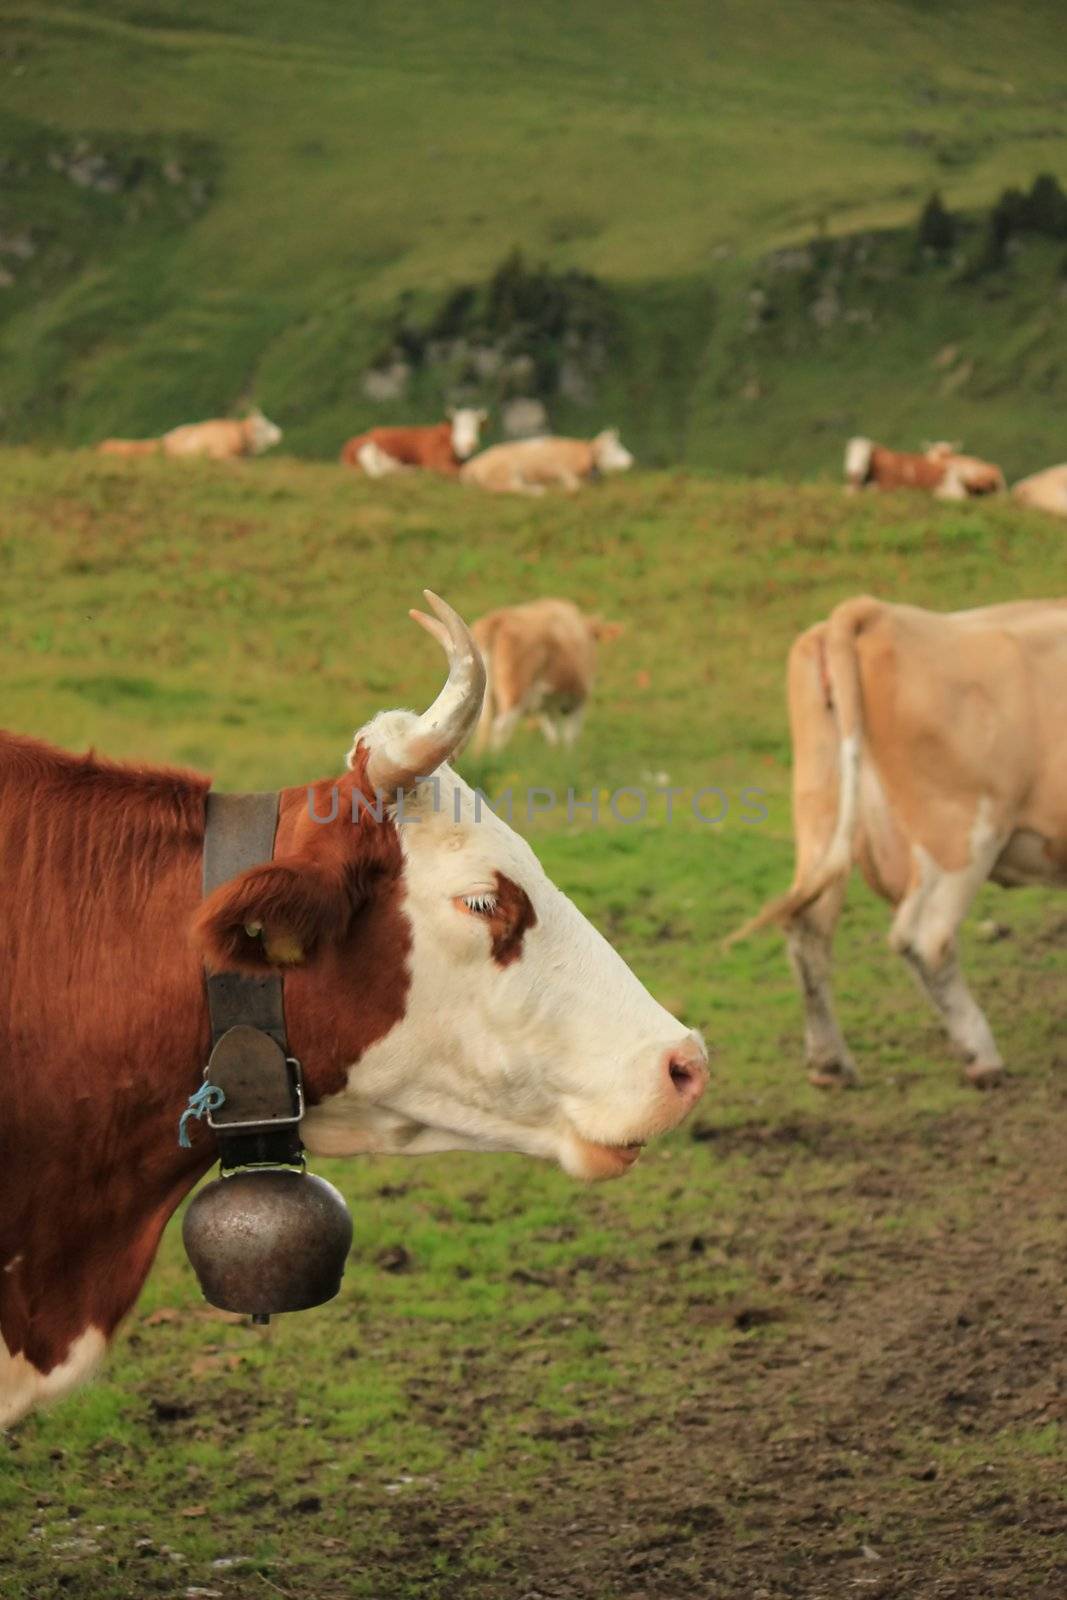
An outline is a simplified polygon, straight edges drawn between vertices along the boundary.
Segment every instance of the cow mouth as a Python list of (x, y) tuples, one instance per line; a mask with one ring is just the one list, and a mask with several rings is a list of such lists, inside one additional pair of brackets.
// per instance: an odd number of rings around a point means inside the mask
[(635, 1165), (644, 1147), (643, 1141), (614, 1143), (591, 1140), (572, 1134), (572, 1148), (577, 1158), (577, 1165), (572, 1167), (569, 1161), (564, 1163), (570, 1171), (588, 1181), (598, 1181), (622, 1176)]

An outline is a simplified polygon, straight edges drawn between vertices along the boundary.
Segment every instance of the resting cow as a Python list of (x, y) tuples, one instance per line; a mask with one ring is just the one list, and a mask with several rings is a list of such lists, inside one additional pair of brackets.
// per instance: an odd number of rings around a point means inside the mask
[(850, 439), (846, 447), (844, 468), (847, 489), (852, 492), (871, 487), (884, 491), (906, 488), (922, 489), (940, 499), (957, 500), (1005, 490), (1005, 479), (999, 467), (974, 457), (961, 455), (957, 445), (946, 442), (931, 444), (922, 453), (893, 451), (862, 436)]
[(633, 456), (621, 443), (617, 429), (602, 431), (591, 441), (550, 436), (494, 446), (469, 461), (460, 472), (461, 480), (492, 492), (505, 492), (541, 495), (551, 486), (575, 491), (587, 483), (609, 474), (628, 470), (633, 464)]
[(1067, 518), (1067, 464), (1046, 469), (1017, 482), (1012, 489), (1012, 496), (1018, 503)]
[(809, 1077), (818, 1086), (855, 1081), (855, 1068), (833, 1012), (830, 984), (831, 945), (852, 865), (857, 862), (871, 887), (895, 907), (889, 943), (911, 966), (964, 1060), (967, 1079), (982, 1087), (1002, 1073), (1002, 1059), (988, 1024), (959, 971), (956, 933), (980, 887), (988, 880), (1007, 886), (1067, 883), (1067, 767), (1062, 736), (1064, 686), (1067, 682), (1067, 600), (1025, 601), (944, 615), (864, 597), (845, 602), (794, 642), (788, 667), (796, 868), (789, 893), (770, 903), (742, 933), (776, 921), (786, 930), (790, 956), (804, 996)]
[(487, 688), (475, 742), (476, 750), (504, 748), (522, 717), (536, 715), (548, 743), (572, 746), (580, 732), (595, 673), (598, 642), (618, 636), (622, 625), (583, 614), (573, 603), (564, 600), (544, 599), (493, 611), (475, 623), (472, 630), (484, 658), (487, 674)]
[(214, 419), (198, 423), (183, 425), (171, 430), (160, 438), (142, 440), (108, 439), (96, 446), (99, 453), (126, 456), (161, 454), (171, 457), (198, 457), (219, 460), (261, 454), (281, 441), (282, 431), (257, 408), (242, 420)]
[(961, 499), (1005, 492), (1007, 487), (1004, 474), (999, 466), (976, 457), (962, 454), (953, 449), (945, 458), (945, 478), (938, 492), (939, 498)]
[(445, 421), (434, 425), (397, 427), (377, 427), (348, 440), (342, 449), (340, 459), (343, 464), (363, 472), (368, 477), (377, 478), (405, 468), (427, 470), (454, 477), (477, 448), (481, 429), (488, 419), (488, 412), (482, 409), (450, 408)]
[(94, 1368), (146, 1278), (167, 1218), (215, 1159), (214, 1137), (201, 1125), (187, 1150), (178, 1147), (178, 1118), (200, 1082), (210, 1043), (203, 969), (283, 973), (288, 1043), (302, 1063), (309, 1109), (301, 1133), (310, 1152), (330, 1156), (452, 1150), (515, 1151), (556, 1161), (578, 1179), (612, 1178), (631, 1168), (644, 1141), (677, 1125), (700, 1096), (707, 1078), (703, 1043), (654, 1001), (615, 952), (545, 875), (531, 849), (446, 764), (472, 730), (482, 705), (484, 669), (470, 633), (452, 609), (430, 596), (436, 618), (414, 614), (447, 648), (449, 679), (427, 713), (384, 712), (356, 733), (344, 776), (282, 791), (273, 859), (200, 896), (207, 778), (66, 754), (21, 736), (0, 736), (0, 1052), (5, 1074), (0, 1136), (0, 1423), (77, 1384)]

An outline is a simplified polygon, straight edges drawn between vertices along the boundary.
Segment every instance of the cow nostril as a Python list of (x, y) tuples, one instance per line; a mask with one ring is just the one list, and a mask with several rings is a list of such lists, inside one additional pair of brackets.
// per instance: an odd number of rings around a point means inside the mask
[(679, 1093), (686, 1093), (695, 1082), (696, 1074), (692, 1067), (676, 1059), (671, 1061), (669, 1071), (672, 1083)]

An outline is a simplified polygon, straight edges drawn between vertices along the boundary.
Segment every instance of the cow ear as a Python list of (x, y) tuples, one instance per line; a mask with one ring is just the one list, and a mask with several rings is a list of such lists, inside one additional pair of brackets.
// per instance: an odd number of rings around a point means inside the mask
[(608, 621), (596, 616), (592, 621), (593, 632), (598, 641), (604, 643), (611, 642), (622, 634), (625, 628), (625, 623)]
[(221, 885), (204, 901), (193, 922), (193, 938), (209, 970), (237, 972), (259, 976), (309, 964), (323, 947), (342, 938), (354, 910), (350, 887), (342, 873), (324, 871), (316, 862), (294, 855), (256, 867)]

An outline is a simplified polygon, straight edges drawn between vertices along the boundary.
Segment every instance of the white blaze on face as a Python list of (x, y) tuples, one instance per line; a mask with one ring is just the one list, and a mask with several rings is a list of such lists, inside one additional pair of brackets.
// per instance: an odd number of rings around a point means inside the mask
[(860, 483), (865, 479), (870, 466), (873, 444), (870, 439), (863, 437), (854, 437), (847, 442), (845, 454), (845, 476), (851, 482)]
[(634, 457), (622, 444), (617, 430), (611, 429), (603, 432), (594, 439), (592, 445), (594, 460), (599, 471), (604, 475), (627, 470), (633, 465)]
[[(308, 1112), (303, 1135), (310, 1151), (322, 1154), (472, 1150), (515, 1151), (555, 1160), (574, 1176), (591, 1179), (618, 1175), (632, 1165), (638, 1145), (678, 1124), (699, 1097), (706, 1080), (706, 1054), (700, 1040), (653, 999), (615, 951), (547, 877), (529, 846), (446, 765), (403, 804), (404, 908), (412, 926), (411, 979), (405, 1017), (353, 1067), (348, 1088)], [(500, 928), (504, 900), (529, 902), (517, 947), (504, 962), (494, 955), (494, 931)], [(371, 725), (374, 737), (399, 714), (390, 712)]]
[(261, 454), (281, 441), (282, 430), (257, 409), (249, 415), (248, 422), (252, 453)]
[(488, 413), (482, 409), (460, 408), (450, 412), (452, 427), (451, 435), (453, 452), (457, 460), (465, 460), (471, 456), (478, 447), (481, 427), (487, 421)]

